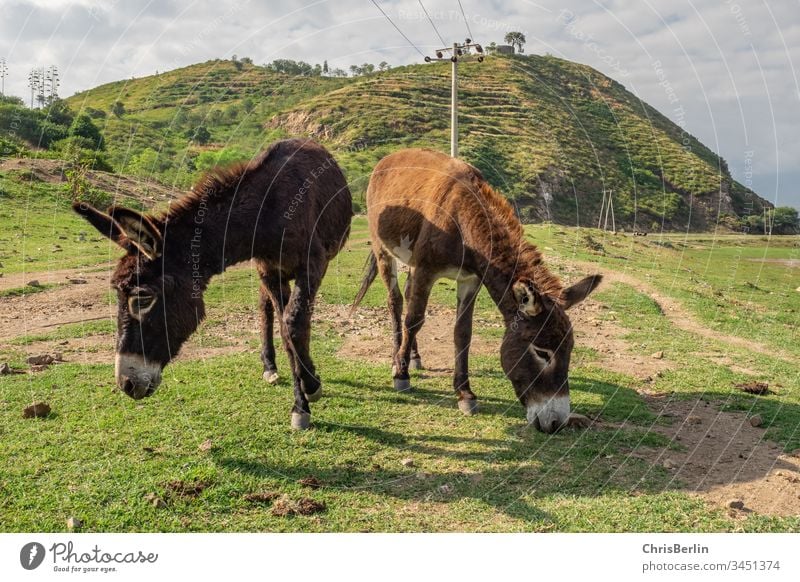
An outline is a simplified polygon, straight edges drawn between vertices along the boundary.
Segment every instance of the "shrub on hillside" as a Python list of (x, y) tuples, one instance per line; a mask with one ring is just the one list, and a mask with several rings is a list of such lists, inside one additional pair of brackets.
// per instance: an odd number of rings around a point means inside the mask
[(104, 144), (102, 135), (99, 129), (88, 115), (84, 113), (77, 116), (73, 121), (69, 129), (69, 135), (71, 136), (84, 138), (90, 141), (94, 150), (100, 150), (104, 149)]

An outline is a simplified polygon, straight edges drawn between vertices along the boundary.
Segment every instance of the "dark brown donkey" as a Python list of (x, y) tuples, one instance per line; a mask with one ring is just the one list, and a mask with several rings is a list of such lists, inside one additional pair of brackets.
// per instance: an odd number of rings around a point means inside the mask
[[(293, 371), (295, 404), (292, 409), (292, 428), (307, 428), (311, 419), (309, 403), (318, 400), (323, 390), (309, 352), (310, 326), (314, 300), (329, 261), (339, 252), (349, 234), (352, 211), (351, 194), (339, 166), (323, 147), (309, 140), (278, 141), (251, 162), (211, 172), (159, 217), (116, 206), (104, 213), (78, 201), (72, 207), (103, 234), (127, 250), (117, 266), (112, 282), (118, 293), (118, 338), (116, 360), (116, 378), (119, 388), (136, 400), (151, 395), (160, 383), (162, 371), (205, 316), (203, 294), (211, 278), (233, 264), (253, 258), (261, 278), (261, 295), (264, 379), (272, 383), (277, 381), (273, 335), (274, 311), (278, 313), (281, 336)], [(289, 281), (296, 282), (290, 292)]]
[[(359, 303), (379, 271), (388, 289), (394, 341), (394, 388), (401, 391), (410, 389), (409, 366), (422, 367), (415, 338), (424, 321), (428, 298), (435, 281), (442, 276), (457, 280), (457, 309), (455, 329), (455, 363), (454, 384), (460, 410), (469, 415), (477, 411), (477, 400), (468, 379), (468, 352), (471, 340), (474, 302), (483, 284), (504, 317), (506, 329), (501, 348), (501, 364), (527, 414), (528, 421), (544, 432), (552, 432), (568, 424), (585, 425), (588, 419), (570, 412), (568, 372), (573, 342), (572, 326), (565, 310), (586, 298), (600, 282), (600, 275), (585, 278), (568, 289), (546, 268), (536, 247), (525, 240), (523, 229), (508, 202), (490, 187), (476, 168), (438, 152), (410, 148), (384, 157), (374, 170), (367, 191), (368, 217), (373, 251), (355, 306)], [(397, 261), (410, 267), (405, 292), (407, 311), (401, 326), (403, 299), (398, 285)]]

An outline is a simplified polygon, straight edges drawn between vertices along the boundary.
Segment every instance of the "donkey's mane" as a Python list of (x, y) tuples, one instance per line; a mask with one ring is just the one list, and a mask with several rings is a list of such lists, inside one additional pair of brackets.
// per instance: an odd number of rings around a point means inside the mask
[(255, 172), (267, 163), (268, 159), (277, 148), (277, 144), (273, 144), (266, 150), (248, 162), (239, 162), (213, 168), (202, 175), (189, 192), (170, 204), (169, 208), (163, 218), (167, 220), (175, 219), (197, 208), (200, 203), (212, 203), (216, 201), (226, 200)]
[[(545, 266), (542, 255), (538, 248), (526, 239), (524, 230), (513, 208), (506, 198), (494, 189), (478, 174), (473, 184), (481, 194), (480, 198), (487, 207), (481, 211), (492, 217), (491, 235), (494, 247), (509, 249), (507, 253), (493, 255), (492, 260), (496, 266), (507, 272), (514, 274), (515, 278), (530, 278), (540, 293), (557, 297), (563, 289), (560, 279)], [(475, 200), (474, 196), (467, 199)]]

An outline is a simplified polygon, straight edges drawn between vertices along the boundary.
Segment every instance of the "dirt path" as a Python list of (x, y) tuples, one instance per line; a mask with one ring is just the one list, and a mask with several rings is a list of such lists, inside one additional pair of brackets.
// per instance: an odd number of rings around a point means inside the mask
[(662, 293), (651, 285), (630, 274), (605, 268), (595, 263), (573, 261), (569, 263), (586, 272), (604, 274), (604, 285), (617, 282), (629, 285), (639, 292), (647, 295), (658, 304), (661, 310), (673, 325), (681, 329), (708, 339), (722, 342), (740, 348), (761, 354), (778, 358), (793, 364), (797, 362), (797, 357), (779, 349), (738, 336), (731, 335), (709, 328), (692, 314), (678, 301)]
[(37, 281), (43, 285), (54, 284), (68, 283), (72, 280), (79, 279), (86, 279), (87, 274), (93, 274), (99, 272), (109, 273), (113, 267), (112, 263), (88, 267), (74, 268), (20, 273), (4, 274), (0, 279), (0, 291), (17, 288), (22, 288), (32, 281)]
[[(116, 306), (108, 304), (107, 295), (110, 289), (110, 266), (108, 270), (89, 272), (93, 269), (71, 269), (13, 275), (8, 278), (19, 277), (20, 284), (12, 284), (9, 288), (24, 286), (28, 281), (37, 280), (42, 284), (55, 283), (65, 283), (58, 287), (26, 295), (0, 298), (0, 341), (20, 336), (52, 331), (61, 325), (113, 317), (116, 313)], [(4, 276), (0, 281), (3, 285), (7, 283)], [(83, 281), (77, 284), (69, 281)]]

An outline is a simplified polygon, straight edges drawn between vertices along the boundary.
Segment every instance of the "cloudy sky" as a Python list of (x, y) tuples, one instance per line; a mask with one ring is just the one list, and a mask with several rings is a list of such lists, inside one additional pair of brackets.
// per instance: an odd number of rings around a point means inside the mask
[[(462, 0), (464, 18), (457, 0), (422, 0), (438, 30), (448, 43), (465, 37), (469, 28), (477, 42), (501, 41), (507, 31), (525, 32), (527, 53), (547, 53), (590, 65), (614, 78), (724, 156), (735, 177), (778, 205), (800, 205), (800, 81), (800, 0), (507, 0)], [(34, 66), (57, 65), (62, 75), (61, 96), (110, 81), (162, 71), (218, 57), (250, 56), (257, 65), (278, 58), (302, 59), (346, 68), (351, 64), (386, 61), (393, 65), (417, 62), (442, 44), (417, 0), (375, 0), (417, 48), (398, 33), (370, 0), (169, 1), (165, 0), (0, 0), (0, 56), (7, 59), (6, 93), (27, 96), (27, 72)]]

